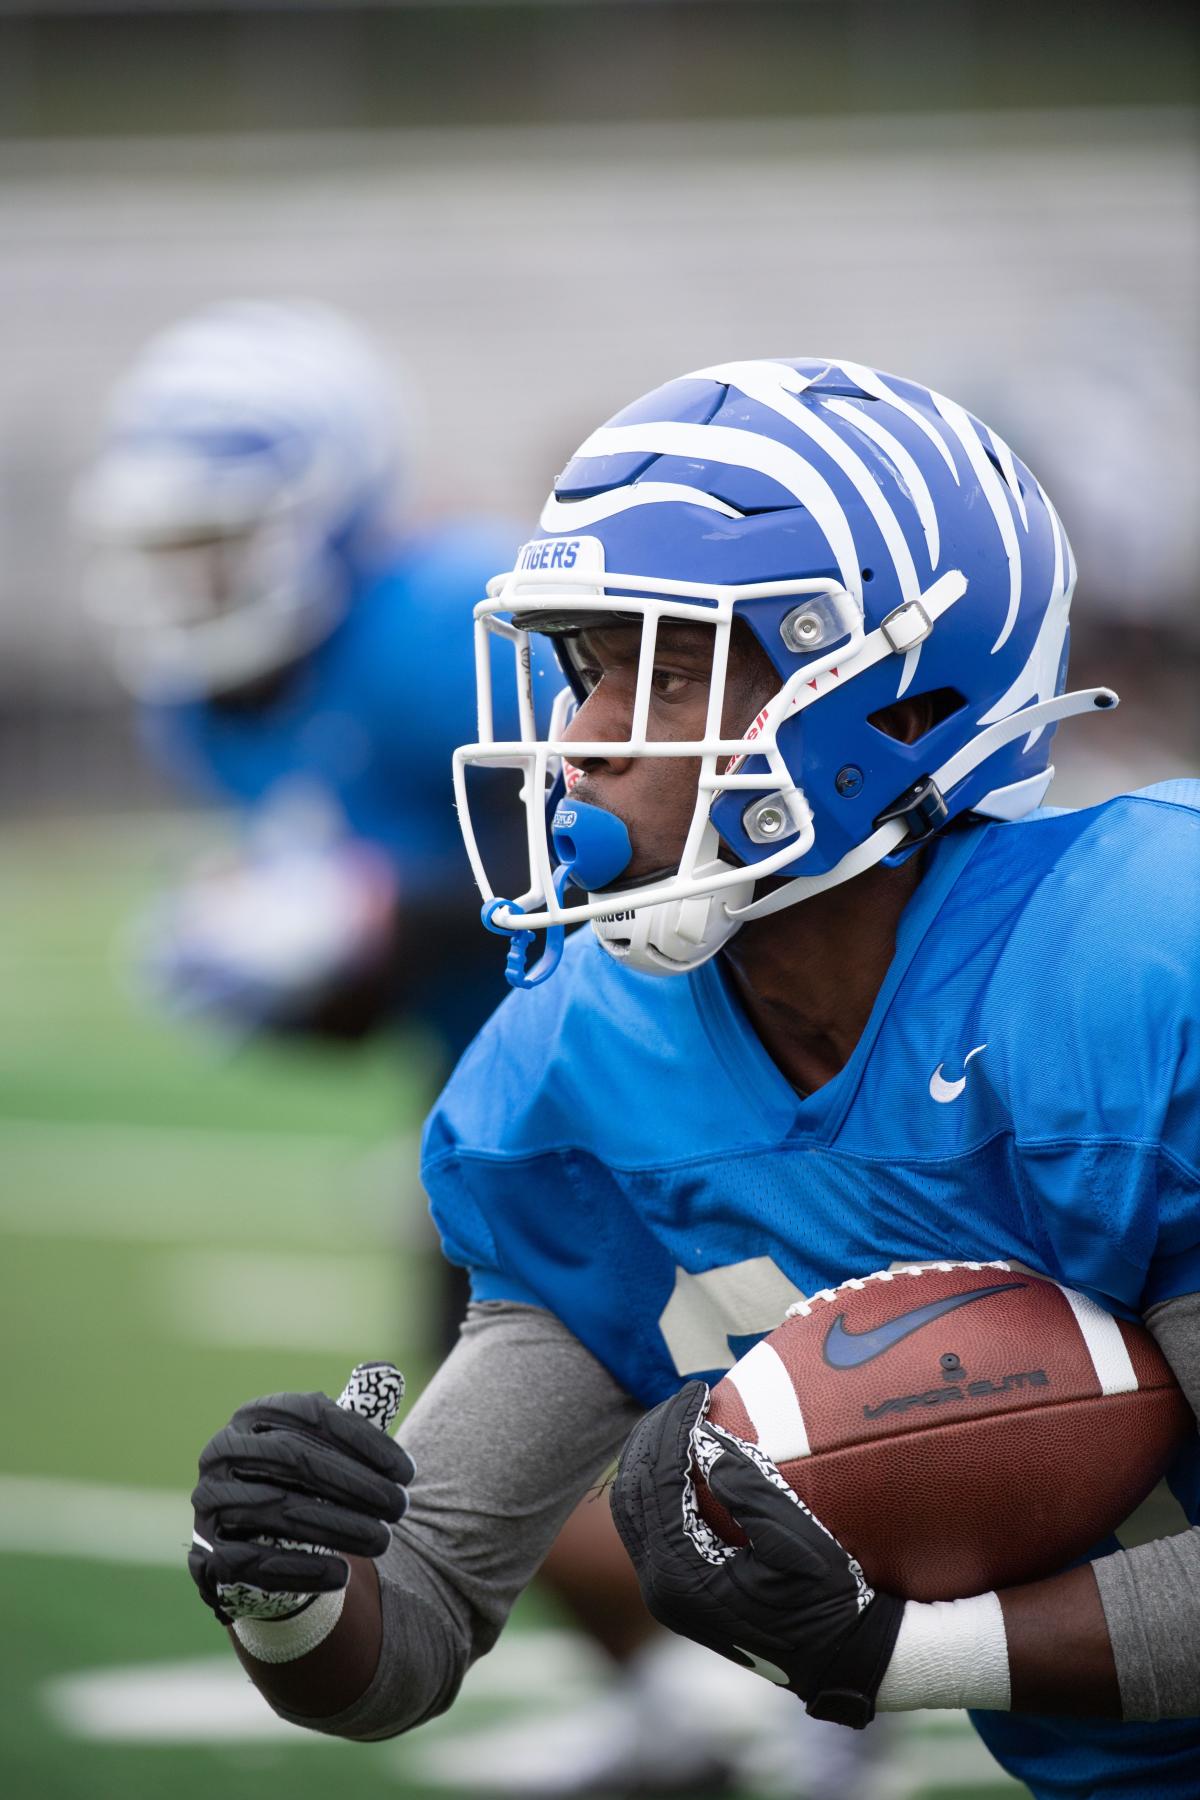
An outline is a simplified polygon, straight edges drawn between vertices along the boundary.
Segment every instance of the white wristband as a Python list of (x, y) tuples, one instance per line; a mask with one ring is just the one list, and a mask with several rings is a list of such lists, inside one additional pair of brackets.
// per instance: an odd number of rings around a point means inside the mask
[(240, 1643), (250, 1656), (265, 1663), (278, 1664), (296, 1660), (317, 1647), (333, 1630), (341, 1616), (345, 1597), (345, 1588), (334, 1592), (319, 1594), (301, 1611), (286, 1619), (270, 1621), (249, 1617), (235, 1618), (232, 1628)]
[(973, 1707), (986, 1710), (1008, 1711), (1012, 1702), (1006, 1633), (998, 1594), (990, 1593), (951, 1602), (920, 1603), (907, 1601), (893, 1653), (875, 1702), (879, 1711)]

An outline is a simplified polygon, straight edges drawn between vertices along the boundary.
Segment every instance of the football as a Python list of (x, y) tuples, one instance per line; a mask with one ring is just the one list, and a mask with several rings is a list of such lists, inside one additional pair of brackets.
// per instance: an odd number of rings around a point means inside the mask
[[(859, 1561), (869, 1581), (886, 1592), (923, 1601), (958, 1598), (1049, 1575), (1092, 1547), (1122, 1522), (1158, 1481), (1194, 1419), (1164, 1356), (1143, 1326), (1111, 1317), (1088, 1297), (1003, 1262), (947, 1262), (871, 1274), (796, 1304), (778, 1329), (748, 1352), (712, 1391), (710, 1420), (763, 1450), (812, 1511)], [(727, 1542), (745, 1542), (728, 1514), (701, 1485), (700, 1509)]]

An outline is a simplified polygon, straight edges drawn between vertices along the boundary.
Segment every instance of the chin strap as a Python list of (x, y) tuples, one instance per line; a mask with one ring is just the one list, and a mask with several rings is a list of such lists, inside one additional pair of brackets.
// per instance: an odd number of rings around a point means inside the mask
[[(546, 928), (543, 955), (531, 970), (527, 968), (528, 957), (538, 934), (533, 930), (494, 923), (494, 916), (501, 908), (518, 917), (525, 909), (516, 901), (498, 898), (484, 904), (481, 910), (481, 921), (486, 929), (509, 940), (504, 972), (506, 982), (514, 989), (528, 989), (542, 984), (557, 968), (562, 956), (566, 930), (562, 925)], [(561, 865), (554, 873), (554, 891), (560, 903), (570, 879), (570, 869)]]
[[(686, 972), (709, 960), (738, 928), (740, 922), (718, 892), (711, 891), (679, 900), (637, 906), (636, 888), (614, 897), (614, 911), (592, 919), (592, 930), (608, 954), (625, 966), (645, 973), (663, 975)], [(699, 879), (736, 868), (720, 858), (720, 839), (710, 820), (705, 826), (694, 874)], [(748, 869), (744, 879), (723, 890), (734, 902), (752, 899), (754, 877)]]
[[(1118, 705), (1118, 696), (1108, 688), (1092, 688), (1058, 696), (1025, 709), (984, 729), (930, 776), (925, 777), (909, 791), (927, 801), (932, 794), (938, 801), (1006, 743), (1070, 716), (1111, 709)], [(798, 877), (742, 908), (726, 907), (729, 917), (739, 925), (771, 914), (833, 888), (877, 865), (887, 856), (915, 839), (907, 815), (889, 818), (826, 873), (814, 876)]]

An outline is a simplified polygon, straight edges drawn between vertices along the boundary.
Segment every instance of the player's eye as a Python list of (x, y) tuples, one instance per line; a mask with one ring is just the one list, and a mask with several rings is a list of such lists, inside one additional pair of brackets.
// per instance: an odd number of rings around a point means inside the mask
[(693, 678), (673, 671), (656, 668), (652, 678), (652, 688), (659, 697), (666, 699), (682, 698), (685, 692), (693, 686)]

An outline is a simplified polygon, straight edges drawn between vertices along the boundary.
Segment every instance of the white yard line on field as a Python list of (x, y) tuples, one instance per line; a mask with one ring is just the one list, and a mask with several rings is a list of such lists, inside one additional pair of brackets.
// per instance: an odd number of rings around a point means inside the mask
[[(291, 1241), (328, 1242), (336, 1224), (371, 1243), (419, 1236), (411, 1220), (425, 1211), (417, 1179), (418, 1149), (413, 1135), (374, 1145), (353, 1138), (77, 1121), (11, 1119), (0, 1119), (0, 1231), (11, 1235), (144, 1242), (209, 1242), (258, 1240), (277, 1224)], [(203, 1205), (179, 1205), (180, 1174), (185, 1176), (189, 1196), (204, 1194)]]
[(87, 1671), (55, 1677), (43, 1684), (40, 1697), (53, 1722), (63, 1734), (92, 1741), (143, 1744), (244, 1742), (285, 1738), (301, 1744), (313, 1735), (279, 1718), (261, 1698), (231, 1655), (227, 1655)]
[(225, 1347), (346, 1351), (352, 1361), (384, 1356), (394, 1349), (401, 1325), (408, 1339), (420, 1323), (411, 1317), (412, 1282), (404, 1280), (402, 1260), (379, 1248), (363, 1253), (218, 1251), (196, 1249), (164, 1254), (158, 1263), (152, 1291), (147, 1295), (160, 1331), (180, 1341)]
[[(260, 1699), (233, 1658), (227, 1655), (84, 1671), (53, 1677), (41, 1690), (43, 1702), (64, 1733), (88, 1739), (145, 1743), (239, 1741), (276, 1737), (312, 1742), (312, 1736), (278, 1719)], [(459, 1733), (472, 1701), (529, 1703), (532, 1695), (538, 1707), (580, 1702), (596, 1692), (596, 1661), (577, 1634), (562, 1630), (512, 1631), (505, 1636), (497, 1650), (469, 1672), (460, 1702), (447, 1729)], [(446, 1728), (438, 1722), (433, 1731), (440, 1737)]]
[[(561, 1630), (508, 1631), (494, 1652), (471, 1671), (452, 1713), (385, 1749), (399, 1786), (418, 1780), (424, 1794), (478, 1792), (480, 1770), (502, 1769), (522, 1730), (535, 1743), (539, 1729), (569, 1736), (604, 1708), (605, 1684), (581, 1639)], [(42, 1684), (40, 1698), (54, 1725), (66, 1736), (87, 1741), (144, 1745), (285, 1742), (317, 1748), (340, 1740), (318, 1738), (277, 1718), (256, 1693), (230, 1655), (81, 1671), (57, 1676)], [(859, 1772), (858, 1800), (904, 1800), (935, 1785), (965, 1800), (978, 1788), (996, 1786), (1004, 1779), (960, 1714), (917, 1715), (895, 1721), (887, 1755)], [(740, 1725), (748, 1743), (757, 1739), (768, 1721), (743, 1718)], [(496, 1726), (493, 1708), (503, 1702), (507, 1724)]]
[[(480, 1769), (502, 1768), (521, 1734), (585, 1732), (613, 1701), (596, 1653), (575, 1633), (553, 1629), (525, 1630), (518, 1625), (470, 1672), (453, 1712), (386, 1750), (399, 1785), (418, 1780), (424, 1793), (477, 1791)], [(279, 1720), (257, 1695), (229, 1655), (62, 1673), (41, 1685), (40, 1699), (55, 1726), (69, 1738), (134, 1745), (200, 1744), (290, 1741), (297, 1746), (328, 1743)], [(902, 1800), (937, 1785), (965, 1800), (979, 1787), (993, 1787), (1004, 1779), (959, 1713), (925, 1713), (891, 1721), (888, 1753), (862, 1772), (861, 1800)], [(765, 1684), (739, 1680), (723, 1666), (715, 1671), (708, 1703), (731, 1743), (757, 1744), (780, 1723), (772, 1708), (779, 1696)], [(132, 1501), (172, 1507), (186, 1504), (173, 1496), (132, 1494)], [(503, 1708), (504, 1725), (496, 1725), (496, 1706)], [(110, 1499), (121, 1490), (94, 1490)], [(178, 1567), (177, 1547), (170, 1559)]]
[(191, 1509), (186, 1492), (126, 1487), (49, 1477), (0, 1475), (0, 1552), (57, 1556), (97, 1561), (181, 1568), (191, 1531)]

